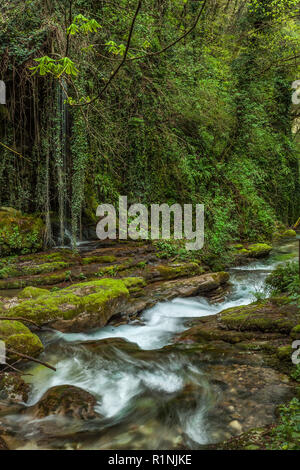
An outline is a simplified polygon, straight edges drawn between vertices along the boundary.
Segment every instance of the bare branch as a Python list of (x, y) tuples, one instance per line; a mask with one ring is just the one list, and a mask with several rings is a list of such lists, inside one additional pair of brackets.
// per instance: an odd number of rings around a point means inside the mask
[(31, 361), (35, 362), (44, 366), (54, 371), (56, 371), (56, 368), (49, 364), (39, 360), (27, 355), (16, 351), (9, 348), (6, 348), (6, 352), (16, 355), (22, 358), (27, 359)]

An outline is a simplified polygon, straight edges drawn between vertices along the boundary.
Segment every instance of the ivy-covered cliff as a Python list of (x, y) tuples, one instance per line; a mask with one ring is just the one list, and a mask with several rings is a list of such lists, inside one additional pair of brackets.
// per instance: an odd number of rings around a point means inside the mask
[(128, 195), (129, 202), (155, 203), (204, 203), (206, 210), (206, 245), (215, 254), (221, 253), (225, 244), (232, 239), (263, 241), (270, 237), (276, 221), (291, 225), (299, 216), (300, 202), (298, 158), (295, 136), (291, 133), (292, 121), (291, 83), (299, 77), (299, 14), (295, 0), (209, 0), (205, 1), (157, 0), (107, 2), (103, 0), (43, 0), (3, 1), (0, 13), (0, 77), (7, 85), (7, 106), (1, 105), (0, 138), (0, 205), (13, 207), (28, 213), (38, 212), (43, 216), (47, 227), (47, 241), (51, 242), (54, 221), (79, 235), (87, 222), (95, 220), (95, 210), (99, 203), (117, 201), (119, 195)]

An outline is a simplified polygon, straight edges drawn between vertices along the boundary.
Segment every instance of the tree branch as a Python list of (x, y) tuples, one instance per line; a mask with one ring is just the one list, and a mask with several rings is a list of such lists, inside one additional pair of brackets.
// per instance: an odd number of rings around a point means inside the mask
[(137, 17), (142, 4), (142, 0), (139, 0), (138, 3), (134, 16), (133, 16), (130, 28), (128, 37), (125, 51), (122, 60), (113, 72), (105, 85), (96, 97), (95, 97), (87, 103), (78, 104), (72, 105), (75, 106), (83, 106), (92, 104), (94, 102), (100, 98), (107, 88), (111, 82), (115, 77), (125, 62), (126, 60), (131, 41), (135, 23)]
[(9, 348), (6, 348), (6, 352), (16, 355), (22, 358), (27, 359), (31, 361), (35, 362), (44, 366), (54, 371), (56, 371), (56, 368), (49, 364), (39, 360), (27, 355), (16, 351)]
[(169, 44), (159, 51), (151, 53), (146, 54), (142, 56), (135, 57), (130, 59), (131, 61), (141, 59), (147, 57), (158, 55), (165, 52), (183, 39), (195, 29), (198, 23), (206, 5), (207, 1), (208, 0), (204, 0), (197, 16), (192, 26), (181, 36)]

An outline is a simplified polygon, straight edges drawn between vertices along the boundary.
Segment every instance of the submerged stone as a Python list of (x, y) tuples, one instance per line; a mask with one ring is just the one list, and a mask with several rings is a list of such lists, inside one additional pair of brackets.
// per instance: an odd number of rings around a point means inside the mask
[(78, 387), (70, 385), (61, 385), (50, 388), (42, 397), (37, 404), (27, 409), (27, 412), (37, 418), (41, 419), (51, 415), (56, 415), (83, 420), (88, 420), (101, 416), (94, 410), (97, 403), (95, 397), (88, 392)]

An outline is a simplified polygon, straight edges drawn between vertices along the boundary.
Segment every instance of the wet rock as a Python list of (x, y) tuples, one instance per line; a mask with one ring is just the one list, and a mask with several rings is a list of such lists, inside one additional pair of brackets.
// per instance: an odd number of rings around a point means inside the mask
[[(146, 308), (150, 308), (158, 302), (162, 301), (171, 300), (177, 297), (190, 297), (199, 295), (206, 296), (218, 289), (222, 288), (223, 292), (224, 293), (228, 287), (229, 274), (225, 272), (221, 272), (217, 273), (209, 273), (183, 279), (179, 279), (151, 284), (144, 288), (141, 296), (137, 299), (132, 299), (125, 310), (128, 315), (133, 315), (140, 312)], [(220, 295), (220, 289), (217, 294)]]
[(9, 450), (9, 449), (4, 439), (0, 436), (0, 451), (3, 450)]
[[(0, 374), (0, 398), (1, 402), (11, 403), (15, 403), (26, 402), (28, 399), (28, 395), (30, 388), (28, 384), (27, 385), (19, 374), (13, 373), (4, 372)], [(0, 407), (1, 410), (1, 404)]]
[(27, 413), (31, 415), (35, 418), (44, 418), (51, 415), (55, 415), (83, 420), (88, 420), (101, 417), (95, 410), (97, 402), (94, 396), (82, 389), (71, 385), (62, 385), (60, 386), (53, 387), (46, 392), (36, 405), (28, 408)]
[(226, 328), (242, 331), (254, 331), (256, 330), (268, 332), (275, 332), (288, 333), (297, 325), (300, 315), (298, 307), (295, 305), (280, 305), (271, 299), (263, 302), (258, 302), (245, 306), (234, 307), (223, 311), (219, 314), (220, 325), (222, 325)]
[(104, 326), (112, 316), (119, 313), (123, 310), (129, 296), (129, 291), (122, 280), (103, 279), (95, 281), (75, 284), (56, 292), (51, 292), (33, 299), (25, 301), (9, 310), (9, 315), (32, 319), (40, 325), (51, 323), (53, 327), (61, 331), (81, 331), (92, 328)]
[(198, 274), (203, 273), (203, 268), (196, 263), (191, 262), (189, 263), (181, 263), (164, 265), (148, 266), (145, 271), (144, 275), (147, 280), (155, 281), (162, 280), (175, 279), (181, 277), (190, 276), (194, 276)]

